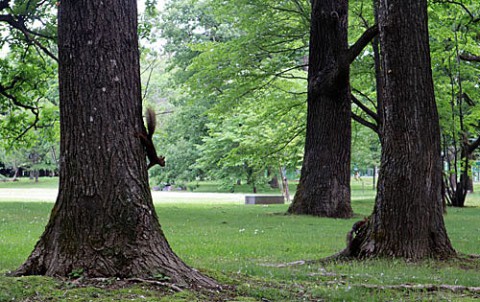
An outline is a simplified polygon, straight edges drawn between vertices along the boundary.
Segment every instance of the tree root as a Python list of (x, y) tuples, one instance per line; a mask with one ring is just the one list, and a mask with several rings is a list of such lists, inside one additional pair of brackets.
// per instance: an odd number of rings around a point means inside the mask
[(138, 278), (128, 278), (130, 279), (125, 279), (125, 281), (137, 283), (146, 283), (163, 287), (166, 287), (176, 292), (180, 292), (184, 290), (180, 287), (174, 284), (166, 282), (162, 282), (157, 280), (146, 279)]
[(386, 290), (390, 289), (397, 290), (419, 290), (432, 292), (437, 291), (450, 291), (455, 293), (462, 292), (468, 292), (478, 294), (480, 293), (480, 287), (470, 287), (458, 285), (447, 285), (443, 284), (439, 285), (429, 284), (412, 284), (390, 285), (383, 285), (361, 284), (351, 284), (351, 286), (360, 287), (370, 289)]
[(262, 263), (258, 264), (259, 266), (268, 267), (280, 268), (287, 267), (297, 266), (313, 264), (325, 264), (333, 262), (343, 261), (347, 261), (353, 259), (353, 258), (348, 256), (347, 252), (347, 248), (333, 255), (323, 258), (311, 260), (300, 260), (284, 263)]
[(66, 282), (75, 286), (82, 287), (86, 286), (103, 287), (107, 286), (108, 287), (122, 287), (126, 284), (131, 284), (136, 283), (147, 284), (166, 288), (174, 292), (181, 292), (185, 290), (197, 290), (217, 293), (223, 290), (223, 287), (219, 286), (215, 289), (211, 288), (197, 288), (179, 284), (173, 283), (166, 281), (160, 281), (156, 279), (142, 278), (137, 277), (127, 278), (106, 278), (102, 277), (92, 278), (81, 277), (76, 279), (60, 279)]

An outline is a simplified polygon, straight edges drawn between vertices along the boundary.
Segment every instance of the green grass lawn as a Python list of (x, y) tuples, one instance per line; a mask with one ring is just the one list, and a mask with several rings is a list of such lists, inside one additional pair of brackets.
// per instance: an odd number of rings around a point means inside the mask
[(38, 182), (35, 182), (35, 181), (28, 178), (20, 178), (19, 177), (17, 181), (0, 181), (0, 189), (3, 188), (58, 188), (58, 177), (41, 177)]
[[(400, 260), (374, 260), (358, 262), (280, 266), (285, 263), (301, 260), (313, 260), (331, 255), (343, 248), (345, 244), (345, 235), (355, 221), (371, 213), (375, 191), (353, 182), (353, 208), (358, 217), (347, 220), (292, 216), (284, 215), (288, 205), (253, 206), (236, 203), (177, 203), (174, 198), (170, 201), (156, 204), (160, 221), (173, 250), (190, 265), (215, 278), (224, 284), (233, 285), (237, 288), (213, 296), (191, 292), (171, 293), (162, 288), (145, 285), (118, 285), (116, 280), (106, 280), (95, 286), (81, 285), (69, 280), (59, 280), (42, 277), (11, 278), (0, 275), (0, 301), (205, 301), (209, 300), (250, 301), (473, 301), (480, 298), (480, 292), (453, 292), (446, 290), (410, 290), (403, 288), (382, 289), (381, 286), (392, 286), (408, 284), (461, 285), (471, 287), (480, 287), (480, 260), (452, 260), (444, 262), (429, 260), (418, 263), (411, 263)], [(0, 272), (5, 273), (18, 267), (30, 254), (47, 221), (53, 202), (0, 202)], [(468, 204), (473, 205), (462, 209), (449, 209), (445, 219), (452, 243), (458, 251), (468, 254), (480, 254), (480, 195), (476, 193), (469, 197)], [(46, 187), (56, 188), (52, 180)], [(27, 185), (21, 184), (21, 188), (32, 188)]]

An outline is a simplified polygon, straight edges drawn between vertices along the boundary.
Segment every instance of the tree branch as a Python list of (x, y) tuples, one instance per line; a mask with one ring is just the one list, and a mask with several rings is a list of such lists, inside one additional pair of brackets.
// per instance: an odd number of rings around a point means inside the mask
[(367, 29), (355, 43), (355, 44), (350, 47), (348, 51), (347, 58), (349, 63), (352, 63), (355, 59), (366, 46), (378, 33), (378, 25), (376, 24), (371, 27)]
[(468, 54), (462, 54), (458, 57), (462, 60), (467, 61), (480, 62), (480, 56)]
[(310, 21), (310, 16), (307, 11), (306, 11), (304, 7), (300, 2), (299, 0), (292, 0), (300, 13), (309, 23)]
[(463, 100), (470, 106), (472, 107), (476, 105), (476, 102), (470, 98), (468, 94), (464, 92), (462, 95)]
[(480, 17), (478, 17), (474, 16), (472, 12), (468, 9), (466, 5), (462, 3), (457, 1), (445, 0), (436, 0), (432, 2), (435, 3), (445, 3), (454, 4), (462, 7), (462, 8), (469, 16), (471, 20), (470, 21), (470, 22), (475, 23), (480, 21)]
[(22, 18), (15, 19), (13, 15), (8, 14), (6, 15), (0, 15), (0, 22), (4, 22), (8, 23), (11, 27), (20, 31), (24, 36), (27, 42), (33, 44), (38, 47), (46, 54), (57, 62), (58, 62), (58, 58), (50, 51), (32, 36), (36, 36), (45, 37), (32, 31), (28, 30)]
[(8, 99), (11, 100), (12, 103), (17, 106), (25, 109), (30, 110), (33, 112), (38, 110), (38, 108), (28, 105), (23, 104), (14, 96), (8, 93), (7, 94), (7, 90), (12, 89), (18, 80), (14, 80), (10, 85), (6, 87), (0, 84), (0, 95), (2, 95)]
[(351, 95), (351, 99), (353, 103), (359, 107), (359, 108), (373, 119), (374, 119), (377, 124), (378, 124), (379, 120), (379, 118), (378, 114), (366, 106), (352, 94)]
[(263, 69), (259, 67), (259, 69), (265, 73), (266, 75), (270, 75), (277, 78), (286, 78), (290, 79), (295, 78), (300, 79), (304, 79), (303, 77), (285, 76), (285, 75), (294, 70), (301, 69), (308, 66), (308, 64), (303, 64), (301, 65), (296, 65), (292, 67), (287, 68), (283, 70), (273, 74), (268, 72), (268, 71)]
[[(304, 11), (299, 9), (299, 10), (284, 8), (282, 7), (265, 4), (265, 8), (266, 7), (273, 10), (277, 10), (279, 11), (288, 13), (293, 14), (298, 14), (303, 17), (305, 16), (305, 15)], [(299, 6), (296, 7), (299, 8)]]
[(353, 112), (351, 114), (352, 119), (357, 122), (371, 129), (376, 133), (379, 134), (379, 132), (378, 125), (377, 125), (366, 120)]
[(0, 3), (0, 11), (5, 10), (3, 9), (9, 8), (10, 2), (10, 0), (1, 0)]
[(307, 127), (300, 127), (300, 130), (291, 137), (280, 147), (267, 154), (266, 157), (269, 157), (283, 150), (296, 138), (301, 134), (305, 132), (306, 128)]
[(45, 34), (34, 31), (27, 28), (24, 29), (28, 32), (28, 33), (33, 35), (36, 36), (50, 40), (54, 41), (55, 39), (56, 38)]
[(377, 111), (378, 109), (378, 104), (367, 95), (361, 91), (355, 88), (352, 88), (352, 90), (356, 93), (360, 95), (366, 99), (374, 106)]
[(35, 118), (34, 122), (25, 129), (24, 130), (24, 131), (14, 138), (13, 141), (16, 141), (23, 137), (29, 130), (37, 126), (37, 125), (39, 121), (39, 116), (38, 112), (34, 112), (32, 109), (32, 111), (34, 114)]
[(284, 89), (281, 87), (277, 85), (271, 85), (274, 87), (278, 90), (292, 95), (299, 95), (297, 96), (303, 95), (307, 95), (307, 91), (297, 92), (295, 92)]
[(0, 15), (0, 22), (5, 22), (12, 26), (12, 27), (17, 28), (18, 25), (16, 21), (13, 17), (13, 16), (8, 14), (6, 15)]
[(36, 46), (40, 48), (43, 52), (57, 62), (58, 62), (58, 58), (44, 46), (29, 34), (29, 32), (25, 29), (20, 29), (24, 35), (27, 41), (32, 43)]

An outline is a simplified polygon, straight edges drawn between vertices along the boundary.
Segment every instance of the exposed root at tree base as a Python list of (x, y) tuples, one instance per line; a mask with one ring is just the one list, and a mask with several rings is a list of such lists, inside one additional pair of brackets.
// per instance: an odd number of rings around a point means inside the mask
[(132, 279), (128, 279), (125, 281), (143, 283), (147, 283), (159, 286), (166, 287), (173, 290), (174, 291), (179, 292), (183, 290), (183, 289), (178, 286), (177, 285), (165, 282), (161, 282), (157, 280), (153, 280), (137, 278), (130, 278)]
[(353, 284), (352, 286), (365, 288), (369, 289), (388, 290), (416, 290), (433, 292), (434, 291), (450, 291), (455, 293), (464, 292), (468, 292), (477, 294), (480, 293), (480, 287), (470, 287), (458, 285), (447, 285), (443, 284), (439, 285), (429, 284), (412, 284), (390, 285), (384, 285), (362, 284)]
[(283, 263), (267, 263), (259, 264), (259, 266), (280, 268), (296, 266), (312, 264), (325, 264), (333, 262), (345, 261), (354, 260), (354, 258), (346, 256), (345, 251), (346, 250), (343, 250), (338, 253), (324, 258), (312, 260), (299, 260), (291, 262)]
[(62, 279), (62, 281), (77, 287), (81, 287), (90, 286), (102, 288), (112, 288), (110, 289), (122, 288), (129, 285), (136, 284), (141, 284), (164, 288), (171, 292), (180, 292), (186, 290), (208, 293), (218, 294), (224, 289), (229, 290), (233, 290), (227, 286), (219, 286), (215, 289), (210, 288), (194, 287), (187, 287), (186, 286), (164, 281), (160, 281), (156, 279), (134, 278), (128, 278), (124, 279), (118, 278), (89, 278), (81, 277), (77, 279)]
[[(303, 260), (303, 259), (290, 262), (282, 263), (259, 263), (258, 266), (268, 267), (281, 268), (298, 266), (316, 264), (324, 264), (344, 262), (353, 261), (360, 261), (370, 259), (390, 259), (390, 258), (378, 256), (364, 257), (353, 257), (349, 254), (349, 250), (350, 249), (346, 248), (333, 255), (326, 257), (318, 259), (308, 260)], [(468, 254), (458, 254), (458, 255), (447, 258), (453, 261), (457, 260), (466, 264), (471, 264), (478, 265), (476, 264), (480, 259), (480, 255)], [(471, 267), (469, 266), (465, 269), (476, 268), (478, 266)], [(411, 259), (403, 259), (407, 262), (411, 262)], [(445, 260), (442, 258), (433, 258), (439, 260)], [(421, 261), (421, 258), (416, 260)]]
[(474, 254), (460, 254), (459, 257), (465, 257), (467, 259), (471, 260), (475, 260), (480, 259), (480, 255)]

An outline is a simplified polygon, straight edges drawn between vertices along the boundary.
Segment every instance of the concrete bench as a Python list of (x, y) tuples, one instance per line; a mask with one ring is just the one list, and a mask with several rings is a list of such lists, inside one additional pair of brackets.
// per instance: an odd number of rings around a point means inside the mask
[(284, 204), (285, 202), (284, 197), (280, 195), (246, 195), (245, 198), (245, 204)]

